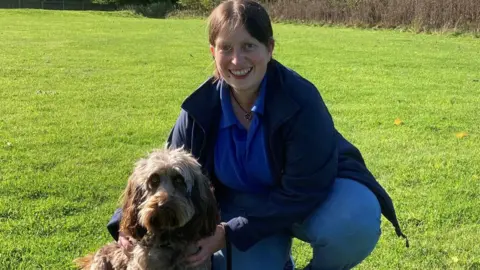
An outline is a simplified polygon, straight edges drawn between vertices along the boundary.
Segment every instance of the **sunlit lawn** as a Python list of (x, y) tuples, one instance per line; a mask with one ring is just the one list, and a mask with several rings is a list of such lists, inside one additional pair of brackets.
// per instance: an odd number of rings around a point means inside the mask
[[(204, 20), (157, 20), (91, 12), (26, 11), (0, 10), (0, 240), (0, 269), (64, 269), (71, 266), (72, 259), (95, 249), (111, 239), (105, 227), (116, 205), (134, 161), (156, 147), (162, 146), (178, 114), (181, 101), (208, 77), (212, 69)], [(361, 149), (369, 167), (394, 200), (401, 223), (412, 247), (406, 249), (402, 238), (397, 238), (391, 225), (384, 218), (382, 239), (375, 250), (359, 269), (480, 269), (480, 263), (480, 72), (480, 43), (479, 39), (393, 32), (277, 24), (274, 28), (276, 41), (275, 57), (315, 83), (328, 105), (339, 130)], [(302, 268), (312, 252), (306, 244), (296, 241), (294, 248), (297, 266)]]

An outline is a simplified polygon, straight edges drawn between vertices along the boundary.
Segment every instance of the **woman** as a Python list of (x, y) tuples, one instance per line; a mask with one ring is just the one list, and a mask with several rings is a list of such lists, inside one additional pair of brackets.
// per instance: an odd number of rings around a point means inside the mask
[[(380, 236), (381, 213), (393, 224), (398, 235), (402, 236), (391, 199), (368, 170), (359, 151), (336, 131), (331, 117), (318, 91), (312, 83), (272, 58), (274, 47), (273, 31), (268, 14), (260, 4), (249, 0), (231, 0), (222, 3), (212, 12), (209, 22), (209, 41), (216, 68), (215, 75), (204, 83), (184, 101), (180, 115), (168, 139), (168, 143), (173, 147), (185, 147), (198, 158), (206, 173), (212, 180), (221, 211), (222, 221), (214, 235), (199, 242), (200, 251), (189, 259), (194, 266), (214, 254), (214, 269), (224, 269), (227, 243), (231, 245), (231, 261), (233, 269), (283, 269), (289, 260), (292, 237), (311, 243), (314, 253), (307, 269), (346, 269), (357, 265), (372, 252)], [(118, 212), (107, 226), (114, 238), (118, 238), (118, 223), (120, 216)], [(118, 240), (124, 245), (126, 238), (122, 234)]]

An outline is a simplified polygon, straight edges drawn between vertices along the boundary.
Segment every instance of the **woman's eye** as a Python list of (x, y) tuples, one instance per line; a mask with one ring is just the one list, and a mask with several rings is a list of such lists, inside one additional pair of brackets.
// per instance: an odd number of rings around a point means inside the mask
[(250, 43), (246, 43), (248, 44), (245, 44), (245, 48), (248, 50), (251, 50), (255, 48), (255, 45)]
[(221, 51), (227, 52), (231, 50), (231, 46), (227, 45), (221, 45), (219, 46)]

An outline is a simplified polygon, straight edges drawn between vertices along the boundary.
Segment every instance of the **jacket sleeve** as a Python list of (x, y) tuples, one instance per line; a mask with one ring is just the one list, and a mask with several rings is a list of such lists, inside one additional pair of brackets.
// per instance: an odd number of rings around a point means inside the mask
[(226, 231), (228, 241), (241, 251), (245, 251), (261, 239), (290, 229), (293, 223), (302, 221), (325, 199), (337, 174), (337, 153), (335, 129), (330, 115), (320, 96), (316, 96), (305, 102), (295, 116), (290, 119), (285, 126), (289, 129), (285, 133), (284, 149), (285, 161), (281, 177), (280, 185), (272, 191), (262, 216), (237, 217), (227, 222)]
[(179, 116), (176, 121), (176, 122), (169, 135), (167, 141), (168, 146), (174, 148), (178, 148), (183, 147), (187, 149), (191, 149), (190, 141), (187, 140), (187, 136), (186, 135), (188, 131), (187, 130), (189, 121), (191, 121), (186, 111), (182, 109)]
[[(171, 130), (167, 140), (167, 143), (169, 147), (177, 148), (182, 146), (189, 147), (189, 146), (185, 140), (185, 134), (188, 121), (188, 117), (187, 113), (183, 110), (181, 110), (179, 117), (178, 117), (174, 126)], [(117, 208), (112, 216), (110, 220), (107, 224), (107, 229), (116, 242), (117, 240), (118, 242), (120, 224), (122, 216), (122, 208)]]
[(121, 208), (117, 208), (111, 218), (107, 225), (107, 229), (116, 242), (117, 240), (118, 242), (119, 232), (119, 228), (122, 215), (122, 211)]

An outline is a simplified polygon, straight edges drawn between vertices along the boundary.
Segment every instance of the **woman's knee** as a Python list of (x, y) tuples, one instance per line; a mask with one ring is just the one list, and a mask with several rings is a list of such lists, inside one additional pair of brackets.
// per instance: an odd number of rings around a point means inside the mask
[[(317, 209), (305, 222), (294, 228), (294, 234), (301, 239), (310, 243), (314, 249), (314, 256), (325, 265), (347, 265), (356, 264), (370, 254), (375, 247), (379, 239), (381, 232), (381, 211), (379, 203), (375, 196), (368, 188), (357, 182), (347, 179), (338, 179), (335, 184), (331, 194), (324, 204)], [(343, 258), (342, 261), (336, 262), (334, 258)]]
[(379, 228), (381, 219), (381, 209), (377, 197), (366, 186), (353, 180), (340, 178), (336, 180), (331, 193), (324, 203), (312, 213), (302, 225), (306, 231), (308, 238), (314, 238), (319, 233), (332, 230), (336, 231), (368, 230), (371, 228)]
[(309, 237), (308, 241), (313, 247), (320, 248), (334, 248), (347, 253), (358, 253), (362, 254), (368, 251), (368, 253), (373, 250), (377, 243), (381, 234), (381, 220), (372, 218), (370, 219), (364, 217), (360, 215), (344, 215), (332, 219), (329, 224), (322, 226), (315, 226), (315, 224), (307, 228)]

